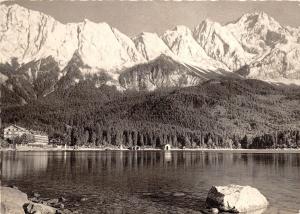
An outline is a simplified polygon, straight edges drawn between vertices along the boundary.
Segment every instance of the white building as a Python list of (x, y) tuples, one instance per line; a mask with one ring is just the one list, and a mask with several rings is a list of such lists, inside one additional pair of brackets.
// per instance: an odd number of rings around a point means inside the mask
[(40, 132), (32, 131), (31, 132), (33, 135), (34, 139), (34, 143), (30, 145), (46, 145), (50, 142), (49, 141), (48, 135), (45, 134)]
[(171, 145), (170, 144), (166, 144), (163, 146), (163, 150), (171, 150)]
[(39, 145), (44, 146), (42, 145), (47, 145), (49, 141), (48, 137), (49, 136), (44, 133), (36, 131), (30, 130), (26, 130), (28, 129), (15, 125), (11, 125), (5, 128), (4, 129), (4, 139), (11, 140), (12, 140), (16, 137), (20, 137), (24, 134), (32, 135), (34, 140), (34, 143), (28, 144), (33, 146), (35, 145)]
[(11, 125), (5, 128), (4, 129), (4, 139), (9, 140), (11, 140), (18, 136), (19, 137), (23, 135), (24, 134), (30, 134), (30, 131), (22, 127), (15, 125)]

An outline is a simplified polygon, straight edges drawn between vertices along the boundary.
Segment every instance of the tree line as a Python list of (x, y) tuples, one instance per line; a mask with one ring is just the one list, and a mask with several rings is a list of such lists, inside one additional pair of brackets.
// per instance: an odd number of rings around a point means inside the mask
[(129, 91), (121, 92), (110, 86), (95, 87), (92, 81), (84, 81), (65, 89), (60, 89), (25, 105), (17, 106), (4, 106), (1, 115), (4, 126), (13, 123), (34, 130), (39, 130), (48, 133), (52, 143), (59, 143), (74, 146), (118, 146), (122, 145), (126, 147), (136, 146), (159, 147), (168, 144), (178, 148), (254, 148), (258, 149), (269, 148), (292, 148), (299, 147), (299, 125), (300, 113), (298, 104), (300, 95), (298, 88), (281, 89), (266, 83), (255, 80), (223, 80), (204, 83), (194, 87), (157, 90), (153, 92), (143, 92)]
[(272, 133), (255, 136), (248, 135), (242, 136), (235, 135), (231, 136), (222, 135), (212, 132), (205, 132), (174, 126), (148, 123), (144, 122), (135, 122), (121, 121), (109, 123), (111, 124), (98, 122), (89, 127), (75, 126), (65, 126), (65, 131), (61, 133), (54, 133), (52, 137), (55, 143), (62, 144), (66, 144), (72, 146), (120, 146), (131, 147), (136, 146), (152, 148), (160, 148), (169, 143), (174, 148), (204, 148), (215, 149), (219, 148), (238, 149), (255, 149), (300, 148), (300, 130), (293, 130), (277, 131)]

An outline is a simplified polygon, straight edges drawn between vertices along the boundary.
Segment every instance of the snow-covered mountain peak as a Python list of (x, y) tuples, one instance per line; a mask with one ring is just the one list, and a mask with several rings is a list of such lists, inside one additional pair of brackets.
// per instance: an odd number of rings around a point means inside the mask
[(14, 10), (14, 12), (18, 11), (19, 12), (24, 11), (28, 11), (34, 13), (41, 13), (37, 11), (32, 11), (28, 9), (17, 4), (5, 5), (7, 4), (0, 4), (0, 9), (1, 13), (3, 12), (8, 13), (13, 12)]
[(194, 39), (190, 29), (184, 26), (177, 26), (172, 30), (167, 30), (162, 36), (163, 41), (167, 44), (174, 54), (185, 60), (199, 60), (203, 58), (208, 58), (207, 54), (205, 52)]
[(85, 17), (83, 22), (86, 23), (93, 22), (87, 18), (86, 19)]
[(38, 22), (42, 19), (47, 19), (52, 21), (59, 22), (55, 20), (51, 16), (44, 14), (41, 12), (28, 9), (17, 4), (8, 5), (4, 4), (0, 4), (0, 13), (1, 21), (0, 19), (1, 24), (5, 23), (5, 21), (8, 25), (8, 23), (19, 26), (23, 24), (25, 22), (29, 20), (33, 22), (33, 23)]
[(137, 36), (154, 36), (154, 35), (159, 37), (159, 35), (158, 34), (153, 32), (148, 32), (144, 31), (142, 32)]
[(209, 19), (206, 19), (204, 20), (198, 25), (194, 28), (193, 33), (197, 41), (199, 34), (200, 34), (205, 31), (214, 32), (218, 31), (218, 32), (222, 31), (222, 27), (220, 23), (216, 22), (213, 21)]
[(278, 43), (282, 43), (290, 36), (287, 30), (283, 27), (273, 18), (263, 12), (256, 12), (250, 13), (244, 15), (236, 22), (226, 25), (226, 27), (237, 39), (242, 45), (245, 50), (250, 53), (260, 56), (270, 49), (274, 47)]
[(33, 11), (17, 5), (1, 5), (0, 12), (0, 62), (10, 62), (11, 57), (16, 57), (20, 63), (25, 63), (50, 56), (57, 60), (62, 69), (72, 57), (75, 51), (77, 51), (86, 65), (107, 70), (113, 70), (122, 68), (144, 60), (136, 49), (132, 40), (125, 35), (110, 26), (106, 23), (96, 23), (87, 19), (83, 20), (83, 22), (77, 23), (62, 24), (51, 17), (39, 12)]
[[(167, 31), (160, 36), (155, 33), (144, 32), (131, 39), (117, 29), (104, 22), (98, 23), (85, 19), (78, 23), (70, 23), (64, 24), (45, 14), (27, 9), (16, 4), (10, 5), (0, 3), (0, 63), (10, 63), (13, 58), (17, 58), (19, 64), (37, 64), (32, 62), (47, 61), (51, 59), (49, 65), (56, 64), (63, 76), (66, 67), (78, 67), (77, 71), (81, 74), (103, 72), (116, 82), (120, 74), (127, 68), (139, 64), (146, 64), (155, 59), (157, 65), (168, 60), (156, 60), (166, 56), (184, 66), (195, 67), (208, 72), (221, 70), (234, 71), (249, 65), (249, 77), (270, 78), (282, 76), (290, 78), (299, 78), (300, 60), (300, 28), (283, 27), (273, 18), (263, 12), (248, 13), (240, 17), (237, 21), (224, 25), (209, 19), (203, 21), (192, 30), (186, 26), (179, 25)], [(180, 75), (180, 69), (176, 71), (176, 75)], [(75, 63), (79, 58), (81, 63)]]
[(201, 27), (204, 26), (202, 27), (212, 26), (221, 27), (221, 24), (210, 19), (211, 18), (207, 18), (203, 20), (197, 27)]
[(243, 49), (242, 45), (238, 41), (227, 28), (216, 22), (206, 19), (196, 26), (193, 32), (194, 37), (196, 40), (206, 52), (209, 56), (222, 62), (228, 67), (232, 70), (235, 70), (245, 64), (250, 57)]
[(162, 36), (163, 41), (165, 42), (175, 55), (179, 57), (182, 61), (194, 64), (199, 64), (205, 69), (215, 70), (219, 68), (227, 70), (228, 68), (223, 64), (209, 57), (205, 51), (195, 39), (191, 30), (185, 26), (179, 25), (181, 26), (177, 26), (172, 30), (167, 30)]
[(132, 38), (133, 41), (141, 39), (148, 39), (159, 38), (159, 35), (157, 33), (147, 32), (144, 31), (144, 32), (139, 33), (138, 35)]
[(53, 36), (55, 34), (63, 34), (63, 25), (51, 17), (39, 12), (33, 11), (17, 5), (11, 5), (7, 6), (2, 3), (0, 11), (0, 47), (1, 51), (0, 56), (0, 62), (9, 62), (12, 57), (18, 58), (19, 62), (24, 63), (37, 59), (51, 55), (57, 47), (58, 43)]
[(173, 54), (169, 48), (156, 33), (143, 32), (134, 38), (133, 39), (134, 42), (138, 51), (142, 54), (145, 59), (150, 60), (151, 60), (163, 54), (171, 56), (173, 56)]
[(83, 25), (88, 25), (94, 27), (100, 28), (111, 29), (112, 27), (106, 22), (95, 22), (86, 18), (85, 18), (82, 23), (77, 23), (78, 25), (82, 24)]
[(83, 26), (79, 26), (78, 43), (78, 49), (82, 59), (85, 63), (92, 67), (102, 68), (100, 69), (115, 70), (120, 69), (124, 67), (132, 65), (143, 60), (143, 58), (136, 49), (134, 44), (132, 40), (124, 34), (117, 30), (111, 27), (106, 23), (85, 22)]
[(172, 31), (176, 31), (178, 34), (183, 35), (187, 35), (191, 34), (191, 30), (186, 26), (182, 25), (177, 25), (177, 27), (176, 25)]
[(266, 13), (261, 11), (257, 11), (259, 12), (247, 13), (245, 14), (238, 19), (236, 23), (240, 24), (241, 25), (245, 25), (250, 28), (252, 28), (256, 25), (265, 25), (266, 27), (273, 28), (281, 28), (281, 26), (274, 18), (270, 16)]
[(84, 21), (80, 23), (79, 23), (76, 25), (88, 28), (97, 28), (97, 30), (101, 30), (100, 29), (104, 31), (111, 31), (112, 29), (112, 28), (109, 24), (105, 22), (101, 22), (97, 23), (92, 21), (88, 19), (84, 19)]

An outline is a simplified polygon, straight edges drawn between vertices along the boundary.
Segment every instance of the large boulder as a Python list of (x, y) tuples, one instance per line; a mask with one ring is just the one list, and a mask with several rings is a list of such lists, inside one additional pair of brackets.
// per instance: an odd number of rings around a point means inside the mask
[(255, 188), (248, 186), (241, 186), (232, 184), (227, 186), (212, 186), (208, 194), (206, 201), (206, 206), (209, 208), (217, 208), (221, 211), (238, 213), (241, 212), (250, 212), (262, 210), (268, 206), (268, 202), (266, 198)]
[(1, 191), (0, 198), (0, 213), (3, 214), (29, 214), (33, 213), (38, 214), (55, 214), (59, 211), (58, 210), (52, 207), (45, 205), (37, 203), (30, 202), (28, 199), (28, 195), (15, 188), (5, 187), (0, 186), (0, 193)]
[(0, 207), (1, 205), (0, 212), (0, 213), (7, 214), (24, 214), (23, 205), (26, 203), (28, 203), (28, 199), (27, 194), (24, 193), (17, 189), (8, 187), (4, 187), (0, 186), (1, 198), (1, 202)]

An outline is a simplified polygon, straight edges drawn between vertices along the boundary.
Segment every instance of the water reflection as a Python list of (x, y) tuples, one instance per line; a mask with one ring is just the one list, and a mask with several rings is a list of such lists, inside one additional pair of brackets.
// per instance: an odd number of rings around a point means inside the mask
[(1, 163), (2, 179), (12, 179), (21, 176), (28, 173), (37, 172), (42, 171), (40, 172), (45, 172), (47, 168), (48, 162), (48, 152), (40, 152), (36, 155), (27, 155), (26, 153), (22, 153), (11, 152), (7, 153), (1, 154)]
[[(114, 172), (121, 172), (125, 170), (142, 170), (154, 168), (156, 169), (173, 168), (181, 167), (186, 168), (194, 167), (201, 168), (214, 168), (239, 167), (248, 168), (259, 167), (268, 168), (274, 170), (282, 168), (284, 171), (294, 167), (300, 167), (300, 154), (286, 154), (282, 153), (278, 154), (250, 154), (245, 153), (191, 152), (172, 151), (159, 152), (150, 152), (136, 151), (132, 152), (126, 151), (92, 152), (65, 152), (10, 152), (1, 154), (2, 172), (3, 179), (10, 179), (32, 173), (43, 173), (46, 171), (51, 171), (58, 166), (68, 174), (70, 172), (78, 174), (85, 173), (91, 174), (103, 171)], [(299, 176), (299, 170), (296, 170), (294, 174)]]
[[(79, 197), (83, 194), (89, 195), (96, 198), (81, 207), (90, 213), (91, 206), (98, 209), (119, 210), (114, 204), (123, 204), (127, 213), (141, 213), (145, 207), (163, 213), (164, 209), (175, 206), (176, 211), (183, 208), (183, 212), (199, 210), (211, 185), (226, 185), (232, 183), (243, 185), (250, 185), (258, 188), (266, 195), (270, 202), (270, 206), (265, 213), (292, 213), (299, 209), (300, 199), (300, 154), (269, 153), (265, 154), (220, 152), (166, 151), (113, 151), (99, 152), (95, 151), (83, 152), (75, 151), (71, 152), (1, 152), (2, 181), (22, 186), (26, 189), (35, 188), (39, 191), (43, 190), (52, 194), (63, 194), (68, 193)], [(184, 193), (184, 197), (174, 197), (172, 194), (178, 192)]]
[(172, 153), (169, 151), (165, 151), (164, 154), (164, 160), (168, 162), (172, 160)]

